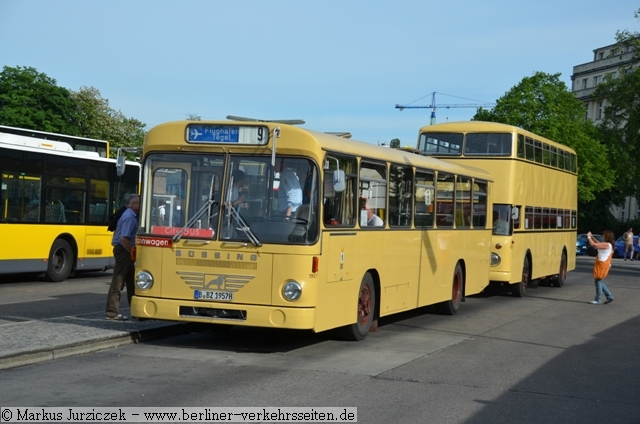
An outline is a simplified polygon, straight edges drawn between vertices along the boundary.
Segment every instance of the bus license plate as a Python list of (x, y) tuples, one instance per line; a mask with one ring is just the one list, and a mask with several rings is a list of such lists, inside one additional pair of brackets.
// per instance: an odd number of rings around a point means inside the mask
[(199, 300), (204, 300), (225, 301), (233, 301), (233, 292), (216, 291), (204, 290), (194, 290), (194, 299)]

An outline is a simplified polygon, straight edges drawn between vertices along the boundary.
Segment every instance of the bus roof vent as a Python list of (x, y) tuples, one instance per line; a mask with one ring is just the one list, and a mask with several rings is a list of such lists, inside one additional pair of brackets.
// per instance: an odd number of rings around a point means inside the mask
[(353, 135), (349, 132), (324, 132), (327, 134), (333, 135), (338, 137), (350, 139), (352, 136)]
[(249, 122), (263, 122), (278, 123), (292, 125), (300, 125), (305, 124), (305, 121), (301, 119), (285, 119), (267, 120), (251, 118), (237, 116), (229, 115), (225, 117), (230, 120), (236, 121)]

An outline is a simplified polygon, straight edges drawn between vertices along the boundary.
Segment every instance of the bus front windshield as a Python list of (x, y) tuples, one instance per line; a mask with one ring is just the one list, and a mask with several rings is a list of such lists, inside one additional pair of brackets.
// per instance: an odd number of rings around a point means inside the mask
[(289, 244), (311, 244), (317, 240), (319, 223), (317, 219), (319, 176), (318, 169), (314, 162), (304, 158), (276, 156), (275, 166), (271, 165), (271, 156), (249, 156), (231, 155), (228, 159), (222, 154), (162, 154), (150, 154), (144, 163), (145, 187), (143, 194), (144, 209), (140, 219), (140, 233), (169, 236), (177, 240), (184, 238), (200, 238), (244, 242), (260, 245), (266, 243)]

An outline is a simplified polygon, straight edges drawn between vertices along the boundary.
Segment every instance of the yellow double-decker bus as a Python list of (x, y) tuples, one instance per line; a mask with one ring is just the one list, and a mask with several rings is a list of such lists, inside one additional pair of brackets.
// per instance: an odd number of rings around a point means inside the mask
[(577, 228), (577, 158), (573, 149), (516, 127), (497, 123), (472, 121), (432, 125), (421, 128), (417, 148), (422, 154), (442, 159), (452, 163), (470, 165), (490, 172), (494, 181), (492, 219), (494, 223), (493, 232), (491, 281), (510, 285), (512, 293), (519, 297), (526, 295), (526, 288), (541, 278), (560, 287), (564, 284), (567, 271), (575, 269), (575, 244)]
[(6, 240), (0, 247), (0, 274), (21, 273), (44, 273), (49, 281), (63, 281), (75, 270), (96, 270), (112, 268), (114, 264), (111, 243), (112, 233), (107, 232), (107, 225), (110, 214), (124, 204), (129, 193), (137, 193), (140, 176), (140, 164), (129, 162), (125, 174), (118, 177), (116, 169), (116, 160), (107, 158), (108, 144), (104, 141), (0, 126), (0, 231)]
[(363, 340), (379, 317), (428, 305), (437, 305), (442, 314), (455, 314), (465, 296), (481, 292), (489, 283), (491, 224), (487, 219), (491, 193), (491, 177), (486, 171), (281, 123), (225, 121), (165, 123), (150, 130), (145, 138), (143, 160), (142, 206), (136, 248), (136, 292), (131, 305), (132, 315), (138, 318), (322, 331), (340, 327), (345, 339)]

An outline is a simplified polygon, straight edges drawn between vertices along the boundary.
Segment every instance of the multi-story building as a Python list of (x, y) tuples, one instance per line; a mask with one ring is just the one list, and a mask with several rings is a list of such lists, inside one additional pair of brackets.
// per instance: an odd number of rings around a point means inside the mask
[[(609, 74), (615, 79), (621, 72), (625, 72), (622, 68), (629, 64), (633, 58), (631, 47), (621, 52), (615, 44), (595, 49), (593, 61), (578, 65), (573, 67), (572, 82), (572, 91), (577, 99), (583, 101), (586, 105), (586, 117), (598, 124), (604, 117), (604, 108), (606, 104), (606, 99), (598, 99), (593, 96), (597, 85)], [(611, 207), (611, 211), (614, 216), (621, 221), (637, 219), (640, 215), (638, 199), (627, 196), (624, 205)]]

